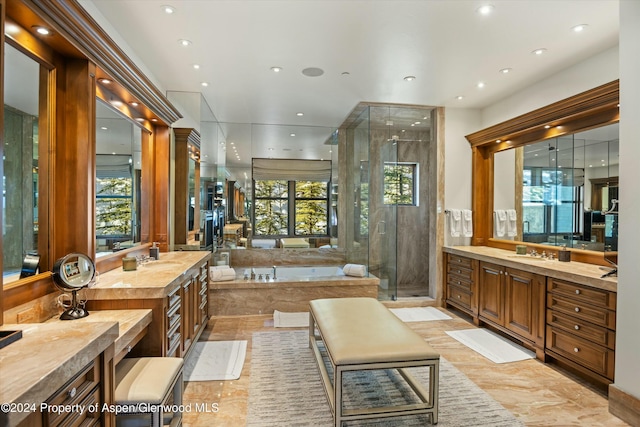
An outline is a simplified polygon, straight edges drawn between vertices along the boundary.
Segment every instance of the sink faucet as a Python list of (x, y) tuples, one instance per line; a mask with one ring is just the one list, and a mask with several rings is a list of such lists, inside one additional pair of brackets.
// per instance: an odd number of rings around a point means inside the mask
[(251, 280), (255, 280), (256, 276), (255, 270), (253, 267), (251, 270), (250, 278)]
[(273, 271), (273, 279), (276, 280), (277, 278), (276, 274), (277, 272), (277, 268), (275, 265), (272, 267)]

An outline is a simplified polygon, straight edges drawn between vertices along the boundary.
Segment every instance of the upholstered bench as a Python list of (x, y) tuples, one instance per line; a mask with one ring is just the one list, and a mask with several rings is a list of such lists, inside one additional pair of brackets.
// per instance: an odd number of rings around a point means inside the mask
[[(439, 354), (419, 335), (400, 320), (375, 298), (337, 298), (312, 300), (310, 304), (309, 341), (315, 355), (330, 406), (334, 416), (335, 426), (340, 427), (342, 423), (350, 420), (382, 418), (418, 414), (430, 414), (433, 423), (438, 423)], [(350, 371), (396, 369), (416, 394), (421, 403), (382, 407), (345, 409), (343, 405), (343, 389), (344, 373)], [(429, 389), (425, 390), (423, 386), (411, 376), (405, 367), (429, 367)], [(320, 341), (324, 344), (333, 372), (333, 384), (323, 360), (323, 351), (319, 346)]]
[[(115, 397), (116, 405), (128, 409), (115, 417), (117, 427), (142, 426), (160, 427), (167, 425), (173, 427), (182, 425), (182, 414), (179, 409), (182, 404), (183, 384), (183, 359), (171, 357), (144, 357), (140, 358), (124, 358), (116, 367), (116, 380)], [(165, 413), (165, 409), (178, 409), (169, 413)]]

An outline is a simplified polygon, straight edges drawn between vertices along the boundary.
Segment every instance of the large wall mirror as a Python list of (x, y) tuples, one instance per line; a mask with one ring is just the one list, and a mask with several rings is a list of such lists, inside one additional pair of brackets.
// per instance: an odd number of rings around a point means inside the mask
[[(566, 246), (574, 251), (574, 260), (599, 264), (607, 264), (603, 252), (617, 251), (617, 228), (619, 141), (618, 137), (619, 105), (619, 81), (614, 81), (467, 136), (472, 147), (474, 231), (473, 244), (512, 249), (516, 243), (523, 242), (543, 248)], [(501, 219), (507, 221), (507, 227), (500, 223)]]
[(142, 129), (116, 110), (98, 98), (96, 104), (96, 258), (139, 244), (140, 240), (141, 215), (140, 208), (140, 194), (142, 163), (141, 149)]
[[(47, 94), (48, 74), (47, 69), (23, 52), (5, 42), (4, 90), (3, 157), (2, 209), (3, 257), (3, 283), (7, 284), (48, 269), (47, 252), (48, 238), (46, 197), (48, 185), (46, 155), (48, 147), (47, 112)], [(27, 257), (33, 260), (31, 264), (24, 262)]]
[(619, 151), (618, 122), (606, 126), (536, 142), (514, 150), (509, 150), (496, 153), (494, 161), (494, 207), (496, 212), (513, 206), (516, 213), (517, 223), (513, 233), (509, 233), (509, 227), (502, 227), (498, 218), (494, 218), (494, 238), (511, 239), (525, 242), (598, 251), (604, 251), (607, 215), (612, 215), (616, 210), (615, 204), (618, 199)]

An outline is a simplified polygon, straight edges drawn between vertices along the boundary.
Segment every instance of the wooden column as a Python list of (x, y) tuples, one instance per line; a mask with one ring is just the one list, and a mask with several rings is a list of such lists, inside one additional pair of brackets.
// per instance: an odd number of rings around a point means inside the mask
[[(0, 98), (4, 106), (4, 53), (5, 55), (4, 46), (4, 32), (5, 10), (5, 0), (0, 0), (0, 68), (3, 73), (3, 77), (0, 81)], [(3, 283), (2, 276), (0, 276), (0, 313), (4, 313), (3, 306)], [(3, 132), (0, 132), (0, 159), (3, 158), (4, 152), (4, 139)], [(4, 123), (4, 107), (0, 111), (0, 123)], [(0, 176), (4, 176), (3, 162), (0, 162)], [(0, 238), (0, 253), (3, 253), (3, 249), (2, 238)], [(0, 271), (3, 271), (3, 261), (0, 255)], [(0, 208), (0, 224), (3, 224), (3, 218), (2, 211)], [(3, 316), (0, 316), (0, 325), (3, 325)]]
[(143, 200), (142, 204), (148, 203), (148, 212), (145, 216), (148, 220), (148, 233), (145, 240), (144, 227), (142, 235), (143, 242), (158, 242), (161, 252), (169, 251), (169, 211), (170, 155), (170, 130), (168, 126), (156, 126), (154, 133), (145, 141), (143, 137), (143, 165), (149, 165), (149, 167), (143, 166), (143, 196), (145, 192), (145, 182), (149, 183), (149, 187), (146, 192), (147, 203)]
[(55, 260), (71, 252), (78, 252), (93, 256), (95, 252), (95, 126), (96, 98), (95, 65), (84, 59), (67, 58), (59, 69), (57, 83), (57, 91), (58, 96), (56, 109), (57, 121), (56, 137), (52, 149), (52, 195), (50, 200), (51, 250), (50, 260)]
[(472, 167), (474, 172), (472, 176), (472, 198), (473, 226), (474, 234), (472, 240), (472, 245), (479, 246), (486, 245), (493, 232), (493, 223), (492, 218), (494, 198), (494, 178), (493, 155), (482, 148), (478, 147), (472, 147)]

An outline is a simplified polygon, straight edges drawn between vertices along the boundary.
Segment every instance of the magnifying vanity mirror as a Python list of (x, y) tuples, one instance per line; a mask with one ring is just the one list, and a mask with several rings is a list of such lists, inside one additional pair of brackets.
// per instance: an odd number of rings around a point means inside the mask
[(54, 282), (62, 291), (66, 292), (70, 291), (72, 295), (70, 303), (62, 303), (67, 309), (60, 316), (60, 320), (71, 320), (85, 317), (89, 315), (88, 311), (84, 309), (84, 302), (78, 300), (77, 295), (78, 291), (88, 286), (95, 279), (95, 266), (91, 258), (83, 254), (75, 253), (71, 253), (57, 260), (54, 265), (53, 270), (53, 278)]

